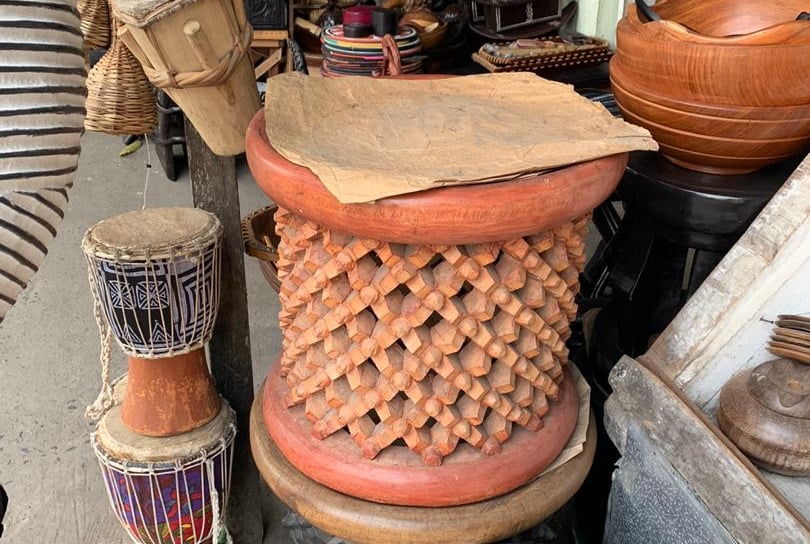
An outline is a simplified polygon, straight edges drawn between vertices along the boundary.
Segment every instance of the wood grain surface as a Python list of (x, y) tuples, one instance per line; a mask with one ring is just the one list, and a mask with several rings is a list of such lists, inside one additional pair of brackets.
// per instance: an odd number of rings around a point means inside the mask
[(669, 379), (659, 372), (625, 355), (611, 372), (610, 383), (614, 392), (606, 402), (606, 427), (612, 440), (620, 451), (624, 451), (627, 428), (631, 422), (642, 425), (647, 431), (658, 451), (684, 478), (700, 500), (709, 507), (720, 523), (740, 542), (756, 542), (805, 543), (810, 541), (810, 525), (761, 475), (750, 462), (720, 431), (701, 410), (685, 397)]
[(203, 140), (190, 121), (186, 119), (185, 125), (193, 199), (195, 206), (216, 214), (224, 228), (221, 270), (222, 283), (219, 313), (209, 348), (211, 371), (217, 389), (230, 403), (236, 412), (238, 432), (235, 445), (234, 463), (237, 468), (233, 473), (226, 521), (236, 544), (254, 544), (261, 541), (263, 533), (258, 476), (250, 455), (247, 433), (250, 407), (253, 397), (253, 381), (250, 339), (238, 188), (234, 157), (216, 156)]
[[(665, 0), (656, 2), (654, 8), (663, 20), (686, 24), (697, 33), (707, 36), (720, 37), (739, 36), (749, 34), (794, 20), (798, 14), (807, 9), (807, 3), (802, 0), (783, 0), (776, 2), (769, 0), (747, 0), (743, 2), (736, 0)], [(751, 40), (763, 39), (758, 37), (747, 37)]]
[[(713, 14), (708, 24), (713, 28), (741, 29), (753, 25), (777, 25), (748, 36), (704, 37), (669, 20), (641, 23), (633, 5), (617, 27), (617, 51), (610, 63), (610, 78), (618, 106), (626, 120), (650, 130), (665, 156), (680, 166), (708, 173), (729, 175), (747, 173), (807, 150), (810, 145), (810, 81), (804, 75), (810, 67), (810, 27), (802, 20), (781, 25), (776, 22), (791, 21), (796, 15), (783, 19), (788, 12), (799, 14), (801, 1), (782, 2), (778, 9), (759, 3), (738, 3), (724, 11), (709, 11), (703, 6), (690, 10), (680, 3), (664, 2), (655, 8), (691, 28), (694, 24), (705, 23), (696, 13)], [(717, 0), (706, 5), (723, 4), (725, 0)], [(740, 26), (734, 27), (735, 17), (739, 18)], [(784, 59), (775, 64), (774, 58)]]
[[(309, 479), (289, 464), (267, 433), (262, 412), (260, 393), (254, 402), (251, 414), (251, 443), (255, 460), (264, 479), (279, 498), (313, 524), (327, 532), (360, 544), (474, 544), (492, 542), (522, 532), (551, 515), (570, 499), (582, 483), (592, 463), (596, 444), (595, 419), (591, 416), (585, 448), (581, 454), (559, 468), (504, 496), (464, 506), (432, 508), (383, 505), (349, 497), (325, 487)], [(488, 476), (482, 472), (479, 477), (484, 481)]]
[[(639, 19), (635, 7), (631, 5), (626, 16), (617, 25), (617, 49), (612, 61), (622, 67), (628, 79), (662, 94), (695, 101), (729, 105), (775, 106), (805, 104), (810, 101), (810, 80), (805, 76), (810, 67), (810, 26), (803, 21), (789, 22), (762, 31), (751, 44), (742, 37), (716, 38), (704, 37), (665, 21), (642, 23)], [(796, 17), (808, 5), (800, 0), (790, 0), (779, 4), (791, 4)], [(680, 19), (683, 24), (690, 26), (699, 23), (700, 19), (684, 14)], [(763, 10), (773, 9), (773, 4), (768, 4)]]

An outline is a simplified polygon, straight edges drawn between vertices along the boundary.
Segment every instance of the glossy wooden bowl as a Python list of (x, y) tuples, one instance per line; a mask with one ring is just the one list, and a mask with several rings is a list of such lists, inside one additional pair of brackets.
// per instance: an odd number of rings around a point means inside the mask
[(752, 139), (773, 139), (810, 138), (810, 103), (802, 111), (797, 108), (793, 109), (795, 117), (783, 119), (756, 119), (749, 108), (728, 109), (727, 115), (718, 115), (696, 112), (682, 105), (667, 104), (647, 99), (626, 89), (619, 82), (611, 78), (613, 93), (620, 107), (638, 116), (675, 129), (723, 138)]
[(778, 162), (808, 149), (810, 142), (810, 136), (784, 139), (760, 139), (726, 138), (704, 135), (680, 130), (653, 122), (629, 111), (617, 100), (625, 120), (648, 129), (659, 144), (661, 152), (672, 161), (686, 168), (712, 174), (733, 175), (748, 173), (770, 164)]
[[(664, 17), (673, 19), (645, 23), (641, 21), (634, 6), (629, 7), (627, 16), (617, 25), (617, 51), (613, 58), (613, 64), (623, 70), (629, 80), (646, 89), (675, 99), (714, 104), (748, 106), (780, 106), (810, 103), (810, 22), (780, 19), (790, 13), (792, 19), (808, 6), (803, 0), (785, 0), (778, 3), (742, 2), (734, 9), (717, 9), (708, 24), (689, 10), (679, 6), (675, 16), (674, 3), (666, 1), (655, 6), (656, 11)], [(768, 25), (760, 30), (741, 35), (720, 37), (702, 34), (690, 29), (703, 28), (715, 33), (752, 29), (759, 25)], [(729, 0), (706, 0), (703, 8), (693, 11), (702, 13), (716, 5), (729, 6)], [(775, 16), (768, 13), (775, 10)]]
[(610, 63), (610, 78), (612, 87), (619, 87), (634, 96), (664, 107), (695, 114), (728, 119), (778, 121), (802, 121), (810, 118), (810, 102), (802, 104), (779, 106), (731, 105), (725, 104), (701, 102), (673, 97), (641, 86), (631, 79), (618, 63), (613, 61), (615, 55)]
[[(808, 11), (807, 2), (802, 0), (781, 0), (777, 2), (770, 0), (663, 0), (656, 3), (653, 8), (663, 20), (685, 25), (702, 39), (713, 37), (720, 38), (734, 37), (738, 43), (756, 43), (761, 40), (782, 40), (782, 34), (794, 30), (796, 17), (803, 11)], [(770, 30), (778, 26), (782, 26), (777, 30)]]

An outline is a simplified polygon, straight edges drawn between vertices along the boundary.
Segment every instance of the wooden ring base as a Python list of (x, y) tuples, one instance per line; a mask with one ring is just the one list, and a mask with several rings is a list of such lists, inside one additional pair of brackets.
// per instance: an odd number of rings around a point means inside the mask
[(284, 457), (299, 471), (321, 484), (351, 496), (380, 503), (413, 506), (449, 506), (472, 503), (498, 496), (513, 490), (537, 476), (556, 458), (568, 441), (576, 425), (578, 412), (578, 396), (569, 371), (561, 384), (559, 401), (550, 403), (549, 411), (543, 418), (543, 428), (536, 433), (515, 424), (510, 439), (503, 443), (501, 452), (489, 457), (468, 444), (462, 444), (438, 466), (427, 466), (406, 447), (389, 447), (372, 460), (364, 458), (360, 448), (346, 432), (341, 431), (321, 440), (311, 436), (311, 424), (305, 416), (303, 405), (288, 409), (284, 401), (289, 388), (280, 374), (280, 364), (275, 363), (269, 373), (262, 395), (262, 410), (267, 430)]
[[(524, 531), (544, 520), (564, 505), (580, 487), (592, 465), (596, 444), (595, 417), (591, 414), (583, 452), (560, 467), (505, 495), (470, 505), (435, 508), (384, 505), (347, 496), (321, 485), (305, 476), (289, 463), (267, 432), (262, 407), (263, 392), (261, 390), (253, 402), (250, 424), (251, 447), (256, 464), (265, 481), (278, 497), (314, 525), (329, 533), (360, 544), (456, 544), (460, 542), (475, 544), (496, 541)], [(492, 475), (481, 472), (474, 479), (485, 481)]]
[(770, 471), (790, 476), (810, 476), (810, 419), (807, 415), (810, 404), (810, 396), (807, 392), (809, 371), (803, 363), (787, 359), (774, 359), (740, 373), (733, 378), (721, 389), (716, 412), (718, 427), (732, 442), (756, 464)]

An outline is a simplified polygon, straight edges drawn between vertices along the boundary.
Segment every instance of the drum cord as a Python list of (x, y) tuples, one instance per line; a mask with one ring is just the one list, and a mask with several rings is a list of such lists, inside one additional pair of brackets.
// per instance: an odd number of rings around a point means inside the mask
[(102, 369), (102, 385), (101, 390), (96, 400), (89, 406), (85, 409), (85, 417), (93, 421), (97, 421), (114, 405), (113, 396), (113, 389), (110, 381), (109, 370), (112, 347), (112, 334), (111, 329), (103, 314), (99, 295), (95, 287), (93, 280), (92, 263), (88, 268), (88, 279), (94, 300), (94, 315), (98, 327), (101, 344), (100, 361)]
[(213, 519), (212, 524), (212, 543), (217, 544), (223, 542), (220, 536), (223, 530), (225, 533), (225, 537), (224, 544), (233, 544), (231, 536), (222, 522), (223, 513), (221, 509), (219, 493), (216, 489), (214, 469), (214, 459), (206, 459), (204, 462), (210, 484), (210, 496), (212, 503), (212, 515)]
[(146, 169), (145, 178), (145, 184), (143, 192), (143, 200), (142, 209), (145, 209), (147, 206), (147, 198), (150, 178), (152, 167), (151, 152), (149, 143), (149, 139), (148, 135), (144, 134), (144, 141), (146, 149), (147, 155)]

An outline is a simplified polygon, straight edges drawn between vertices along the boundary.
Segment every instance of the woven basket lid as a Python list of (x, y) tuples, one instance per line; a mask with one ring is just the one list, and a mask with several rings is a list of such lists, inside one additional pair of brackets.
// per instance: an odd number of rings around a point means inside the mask
[(82, 241), (82, 248), (86, 254), (101, 258), (113, 259), (123, 261), (140, 261), (174, 255), (188, 254), (209, 246), (217, 241), (222, 236), (222, 226), (215, 215), (200, 209), (175, 207), (177, 208), (150, 208), (129, 212), (103, 220), (88, 229)]

